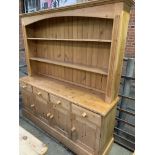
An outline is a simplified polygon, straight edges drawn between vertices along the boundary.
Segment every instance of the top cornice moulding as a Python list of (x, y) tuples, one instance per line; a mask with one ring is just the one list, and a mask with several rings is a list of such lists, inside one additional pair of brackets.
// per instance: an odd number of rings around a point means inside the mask
[(135, 1), (133, 0), (94, 0), (86, 2), (85, 2), (73, 4), (74, 5), (63, 6), (65, 7), (52, 8), (41, 10), (34, 12), (30, 13), (26, 13), (20, 14), (20, 17), (32, 16), (36, 15), (49, 13), (62, 11), (67, 10), (71, 10), (81, 8), (91, 7), (100, 5), (109, 4), (122, 2), (126, 4), (131, 7), (131, 6), (135, 4)]

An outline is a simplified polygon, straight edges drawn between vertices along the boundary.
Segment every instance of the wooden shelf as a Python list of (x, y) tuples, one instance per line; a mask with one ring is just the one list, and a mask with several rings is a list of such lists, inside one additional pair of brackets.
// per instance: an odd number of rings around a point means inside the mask
[(36, 40), (49, 41), (67, 41), (80, 42), (98, 42), (107, 43), (111, 43), (111, 40), (107, 40), (93, 39), (68, 39), (54, 38), (26, 38), (29, 40)]
[(62, 62), (50, 60), (43, 58), (31, 57), (30, 60), (42, 62), (56, 65), (67, 67), (81, 70), (91, 72), (100, 74), (105, 75), (109, 74), (108, 73), (102, 69), (94, 68), (86, 66), (84, 66), (77, 64), (73, 64), (66, 62)]

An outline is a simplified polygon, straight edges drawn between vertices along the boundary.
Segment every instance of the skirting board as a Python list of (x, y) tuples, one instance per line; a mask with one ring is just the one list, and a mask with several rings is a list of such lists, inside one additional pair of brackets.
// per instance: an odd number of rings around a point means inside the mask
[[(92, 155), (92, 154), (78, 145), (73, 141), (59, 132), (58, 131), (47, 124), (34, 115), (30, 113), (30, 112), (25, 109), (23, 109), (23, 115), (27, 118), (29, 119), (35, 124), (42, 129), (62, 143), (67, 147), (77, 154), (80, 155)], [(106, 148), (103, 154), (101, 155), (108, 155), (111, 149), (114, 139), (112, 138)]]
[(114, 140), (114, 138), (112, 138), (105, 150), (103, 154), (101, 155), (109, 155), (109, 153), (112, 147)]

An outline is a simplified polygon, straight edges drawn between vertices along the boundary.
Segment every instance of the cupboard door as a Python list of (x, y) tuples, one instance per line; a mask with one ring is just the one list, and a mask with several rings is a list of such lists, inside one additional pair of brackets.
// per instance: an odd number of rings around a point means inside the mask
[(52, 106), (52, 104), (38, 96), (35, 96), (36, 108), (37, 116), (47, 123), (49, 123), (49, 121), (53, 115)]
[(56, 96), (50, 95), (50, 101), (52, 102), (53, 106), (53, 119), (50, 120), (50, 122), (51, 126), (52, 126), (56, 129), (63, 134), (68, 137), (70, 137), (71, 132), (70, 131), (71, 125), (70, 108), (70, 103), (64, 99), (60, 98)]
[(36, 111), (35, 103), (35, 99), (34, 95), (30, 92), (24, 89), (22, 89), (22, 96), (23, 104), (24, 108), (32, 112), (33, 113), (37, 112)]
[[(78, 108), (75, 113), (72, 109), (72, 126), (71, 130), (72, 132), (71, 137), (72, 135), (72, 140), (82, 147), (84, 148), (93, 154), (98, 154), (99, 148), (100, 130), (99, 126), (94, 123), (90, 121), (89, 120), (86, 112), (81, 115), (79, 115), (77, 114)], [(74, 104), (73, 107), (74, 111), (76, 108), (76, 107)], [(82, 107), (83, 111), (85, 111)]]

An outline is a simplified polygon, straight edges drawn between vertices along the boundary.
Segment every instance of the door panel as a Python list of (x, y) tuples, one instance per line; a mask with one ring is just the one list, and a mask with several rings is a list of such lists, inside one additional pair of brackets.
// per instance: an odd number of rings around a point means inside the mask
[(45, 121), (47, 122), (45, 123), (49, 122), (50, 119), (53, 114), (52, 105), (52, 103), (50, 103), (47, 101), (38, 96), (35, 96), (36, 107), (36, 111), (38, 116), (39, 117)]
[(54, 105), (53, 109), (53, 113), (54, 117), (51, 123), (51, 125), (52, 123), (54, 127), (60, 131), (58, 132), (60, 132), (68, 137), (70, 137), (71, 119), (70, 121), (70, 111), (67, 110), (60, 107), (55, 107)]
[(52, 94), (48, 95), (50, 96), (50, 101), (53, 105), (53, 117), (54, 115), (53, 119), (50, 120), (50, 124), (60, 132), (66, 136), (68, 137), (72, 137), (70, 135), (71, 133), (70, 128), (71, 130), (71, 125), (70, 108), (70, 102), (60, 97), (56, 96)]
[(33, 113), (37, 112), (36, 111), (35, 103), (35, 99), (34, 95), (30, 92), (24, 89), (22, 89), (22, 96), (23, 104), (24, 108), (25, 108)]
[(100, 132), (99, 127), (95, 124), (89, 121), (89, 120), (82, 117), (76, 114), (73, 114), (72, 112), (72, 118), (73, 118), (72, 122), (72, 126), (71, 130), (72, 132), (71, 137), (72, 135), (72, 140), (82, 147), (84, 148), (93, 154), (97, 154), (99, 150), (99, 142), (98, 144), (99, 139), (98, 139), (100, 136)]

